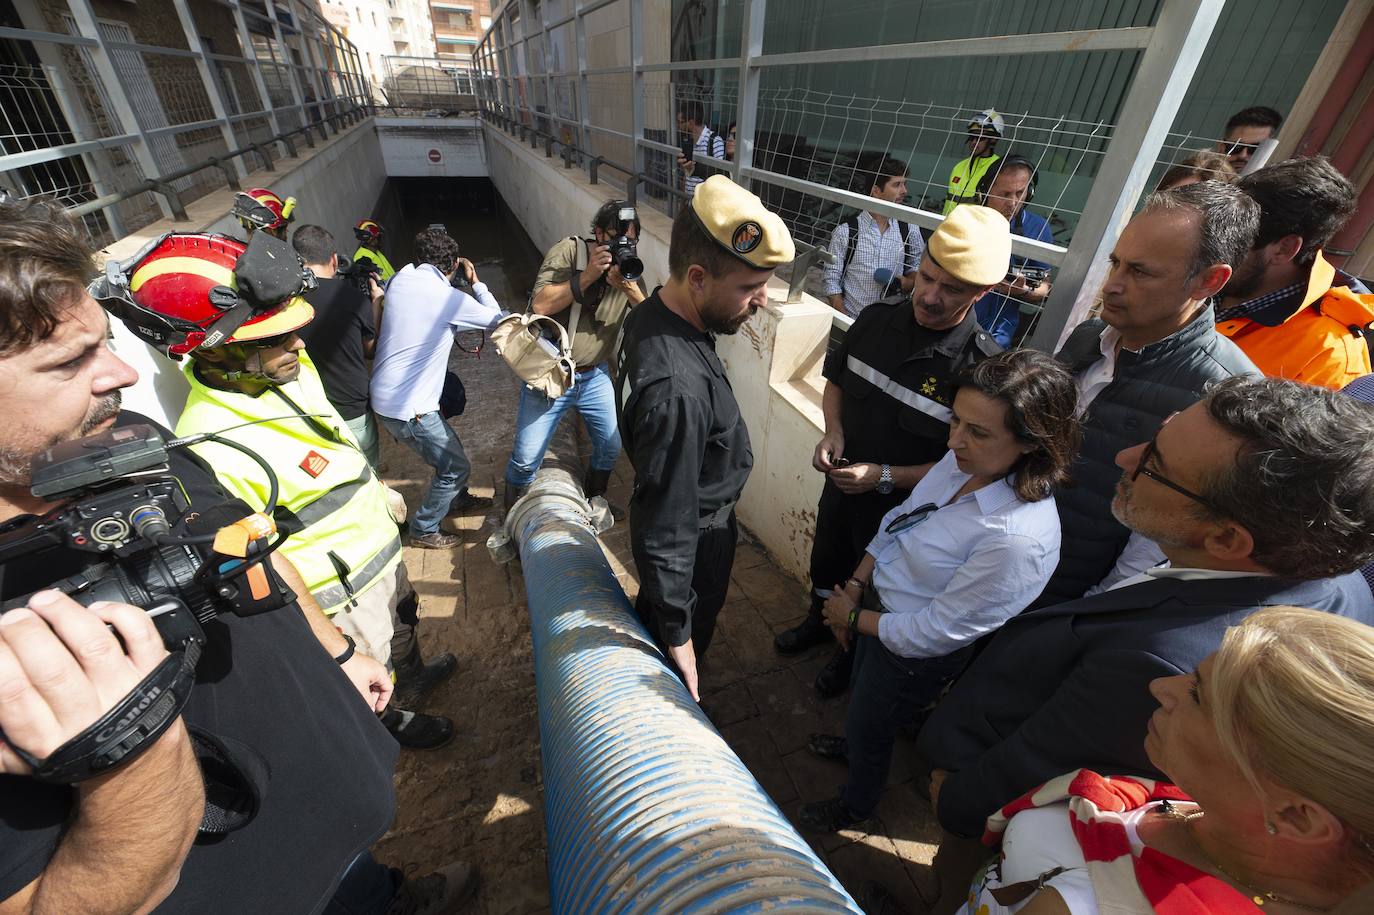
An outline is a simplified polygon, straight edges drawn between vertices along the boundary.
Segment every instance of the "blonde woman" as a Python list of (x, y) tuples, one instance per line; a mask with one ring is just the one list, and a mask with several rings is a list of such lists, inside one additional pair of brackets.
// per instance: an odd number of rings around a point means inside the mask
[(1221, 647), (1192, 674), (1156, 679), (1149, 688), (1161, 705), (1150, 721), (1144, 749), (1173, 784), (1131, 777), (1105, 777), (1083, 770), (1053, 780), (990, 817), (985, 842), (1001, 845), (1001, 856), (974, 883), (965, 912), (981, 915), (1094, 915), (1098, 913), (1297, 915), (1314, 912), (1363, 911), (1374, 874), (1374, 645), (1374, 628), (1344, 617), (1305, 609), (1273, 606), (1228, 630)]

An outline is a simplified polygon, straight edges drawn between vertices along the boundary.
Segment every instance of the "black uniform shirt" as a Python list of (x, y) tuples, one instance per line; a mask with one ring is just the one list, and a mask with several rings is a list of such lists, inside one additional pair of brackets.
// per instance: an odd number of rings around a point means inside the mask
[(714, 349), (714, 339), (669, 310), (656, 292), (629, 313), (619, 354), (618, 401), (621, 436), (636, 473), (630, 507), (631, 542), (642, 590), (657, 609), (664, 638), (674, 645), (687, 641), (694, 602), (690, 588), (700, 522), (737, 501), (753, 464), (748, 432), (723, 367)]
[[(203, 626), (207, 639), (183, 718), (186, 724), (214, 737), (254, 783), (262, 805), (251, 823), (217, 839), (198, 838), (182, 867), (176, 888), (155, 913), (259, 912), (309, 912), (321, 910), (351, 861), (380, 837), (390, 825), (395, 807), (393, 776), (398, 747), (333, 659), (323, 650), (298, 606), (290, 604), (255, 616), (222, 615)], [(0, 775), (0, 899), (8, 898), (40, 875), (52, 858), (74, 809), (73, 789), (14, 775)], [(8, 599), (29, 593), (91, 565), (94, 555), (59, 547), (16, 559), (0, 569), (0, 597)], [(206, 464), (186, 448), (170, 453), (170, 471), (182, 484), (193, 510), (230, 502)], [(150, 421), (127, 412), (120, 415), (118, 425)]]
[(824, 378), (842, 389), (842, 427), (845, 443), (843, 456), (850, 461), (906, 466), (937, 461), (947, 450), (953, 379), (963, 370), (986, 357), (1001, 352), (1001, 347), (979, 326), (972, 307), (958, 326), (942, 331), (930, 330), (917, 323), (910, 299), (904, 298), (897, 302), (879, 301), (861, 312), (845, 336), (828, 354), (823, 369)]

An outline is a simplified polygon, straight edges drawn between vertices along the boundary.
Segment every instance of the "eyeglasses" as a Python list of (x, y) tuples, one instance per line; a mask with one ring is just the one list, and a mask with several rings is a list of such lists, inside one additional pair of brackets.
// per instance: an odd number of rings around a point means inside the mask
[(245, 341), (242, 341), (243, 344), (256, 349), (270, 349), (282, 346), (294, 335), (294, 331), (268, 337)]
[[(1147, 468), (1146, 465), (1150, 458), (1157, 453), (1157, 432), (1143, 449), (1140, 459), (1135, 470), (1131, 472), (1130, 478), (1133, 483), (1142, 475), (1202, 505), (1219, 514), (1226, 514), (1223, 510), (1205, 498), (1178, 484), (1158, 473)], [(1167, 417), (1161, 425), (1160, 429), (1178, 414), (1174, 413)]]
[(926, 503), (910, 511), (900, 514), (887, 525), (885, 532), (891, 534), (899, 533), (920, 524), (939, 508), (933, 503)]
[(1252, 155), (1259, 149), (1259, 144), (1241, 142), (1237, 141), (1230, 144), (1226, 154), (1233, 155), (1243, 152), (1248, 155)]

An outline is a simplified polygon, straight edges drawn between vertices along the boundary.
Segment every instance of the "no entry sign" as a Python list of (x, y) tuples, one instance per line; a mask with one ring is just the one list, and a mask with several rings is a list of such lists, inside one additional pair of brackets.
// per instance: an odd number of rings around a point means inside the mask
[(438, 148), (431, 148), (428, 152), (428, 158), (431, 163), (440, 163), (442, 160), (442, 154)]

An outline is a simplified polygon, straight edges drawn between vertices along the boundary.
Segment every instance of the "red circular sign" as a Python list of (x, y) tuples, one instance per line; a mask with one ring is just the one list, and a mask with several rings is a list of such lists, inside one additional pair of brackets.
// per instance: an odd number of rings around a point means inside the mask
[(441, 163), (442, 157), (440, 150), (432, 148), (428, 152), (428, 158), (431, 163)]

